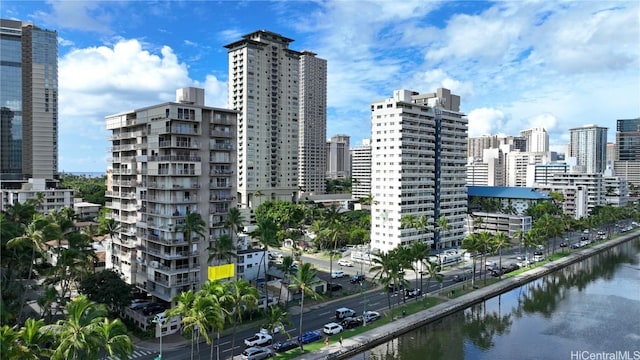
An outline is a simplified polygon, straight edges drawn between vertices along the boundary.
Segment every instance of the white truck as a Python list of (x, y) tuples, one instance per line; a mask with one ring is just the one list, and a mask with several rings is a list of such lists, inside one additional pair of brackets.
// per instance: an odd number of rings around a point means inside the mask
[(257, 333), (253, 336), (244, 340), (245, 346), (249, 347), (270, 345), (272, 341), (272, 336), (268, 334), (260, 332), (261, 333)]

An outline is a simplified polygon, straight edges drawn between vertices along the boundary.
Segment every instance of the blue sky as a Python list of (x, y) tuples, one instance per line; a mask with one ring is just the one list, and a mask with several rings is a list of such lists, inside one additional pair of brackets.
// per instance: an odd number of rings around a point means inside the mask
[(59, 31), (59, 170), (64, 171), (106, 171), (109, 145), (104, 116), (175, 99), (175, 89), (187, 86), (205, 87), (207, 106), (227, 107), (227, 54), (224, 45), (258, 29), (270, 30), (294, 40), (289, 47), (297, 51), (310, 50), (328, 60), (328, 135), (349, 134), (352, 147), (370, 136), (370, 101), (390, 97), (394, 90), (404, 88), (427, 93), (444, 86), (461, 96), (461, 110), (469, 116), (469, 136), (488, 134), (518, 135), (520, 130), (541, 126), (550, 132), (551, 149), (564, 153), (570, 128), (591, 124), (609, 127), (609, 141), (615, 141), (615, 119), (640, 117), (640, 3), (636, 1), (518, 1), (496, 2), (465, 1), (197, 1), (1, 1), (0, 17), (34, 22), (38, 26)]

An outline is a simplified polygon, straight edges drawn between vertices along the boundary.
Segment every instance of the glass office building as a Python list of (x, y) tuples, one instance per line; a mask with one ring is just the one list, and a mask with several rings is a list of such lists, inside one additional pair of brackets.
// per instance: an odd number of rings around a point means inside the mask
[(30, 178), (52, 179), (57, 176), (58, 158), (58, 61), (57, 32), (39, 28), (31, 23), (13, 20), (0, 19), (0, 110), (1, 114), (0, 135), (0, 176), (3, 188), (19, 187), (21, 183)]

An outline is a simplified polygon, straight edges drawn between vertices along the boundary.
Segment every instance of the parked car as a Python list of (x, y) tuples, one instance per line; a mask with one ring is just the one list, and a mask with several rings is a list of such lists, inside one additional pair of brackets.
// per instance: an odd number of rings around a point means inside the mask
[(380, 313), (376, 311), (365, 311), (362, 316), (359, 317), (364, 321), (365, 319), (367, 323), (380, 319)]
[(130, 309), (135, 310), (137, 310), (141, 309), (147, 305), (151, 303), (152, 302), (148, 299), (135, 299), (131, 301)]
[(270, 348), (266, 347), (251, 347), (244, 350), (241, 355), (241, 359), (252, 360), (260, 360), (269, 358), (274, 356), (274, 354)]
[(340, 284), (336, 283), (327, 283), (327, 287), (328, 291), (338, 291), (342, 289), (344, 287)]
[(306, 331), (302, 336), (298, 337), (298, 341), (302, 343), (302, 344), (306, 344), (320, 340), (322, 337), (321, 333), (318, 331)]
[(563, 243), (562, 241), (559, 245), (561, 248), (569, 246), (568, 245), (568, 243), (563, 241)]
[(253, 336), (244, 340), (244, 342), (245, 346), (249, 347), (262, 346), (271, 344), (272, 340), (272, 336), (268, 334), (260, 332), (261, 333), (257, 333)]
[(352, 284), (362, 282), (360, 281), (365, 281), (365, 275), (360, 274), (356, 274), (356, 275), (351, 276), (350, 281)]
[(398, 285), (394, 284), (388, 284), (388, 292), (397, 292), (404, 289), (404, 286), (401, 284)]
[(343, 319), (341, 323), (344, 329), (348, 329), (355, 328), (362, 325), (364, 321), (360, 318), (356, 317), (348, 317), (344, 319)]
[(353, 267), (354, 266), (352, 262), (348, 260), (344, 259), (342, 259), (338, 261), (338, 265), (343, 266), (349, 267)]
[(516, 270), (520, 268), (517, 264), (513, 263), (502, 267), (503, 273), (504, 274), (515, 271)]
[(336, 309), (335, 314), (336, 319), (340, 320), (348, 317), (352, 317), (356, 314), (354, 310), (349, 308), (343, 307)]
[(333, 271), (331, 274), (331, 278), (334, 279), (339, 278), (343, 278), (345, 275), (344, 271), (340, 270), (336, 270), (338, 271)]
[(467, 279), (466, 275), (462, 274), (463, 275), (454, 275), (453, 277), (453, 281), (456, 282), (461, 282), (466, 280)]
[(344, 330), (342, 325), (339, 324), (334, 322), (326, 323), (323, 327), (323, 332), (328, 335), (334, 335), (340, 333)]
[(409, 298), (412, 298), (417, 297), (421, 295), (421, 290), (417, 288), (413, 289), (405, 289), (405, 296)]
[(535, 253), (534, 251), (533, 260), (534, 262), (538, 262), (544, 260), (544, 256), (542, 252), (538, 251), (536, 251)]
[(142, 313), (145, 315), (154, 315), (164, 311), (166, 308), (166, 306), (158, 303), (150, 303), (142, 307)]
[(279, 353), (287, 351), (293, 349), (298, 348), (299, 344), (297, 339), (290, 339), (288, 340), (274, 343), (273, 347), (275, 351), (275, 352)]

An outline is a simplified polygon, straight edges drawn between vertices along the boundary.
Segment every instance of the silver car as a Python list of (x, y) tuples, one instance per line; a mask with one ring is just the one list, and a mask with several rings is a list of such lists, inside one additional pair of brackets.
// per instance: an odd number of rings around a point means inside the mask
[(250, 360), (260, 360), (275, 356), (271, 349), (267, 347), (261, 347), (255, 346), (257, 347), (251, 347), (244, 350), (241, 355), (241, 359)]

